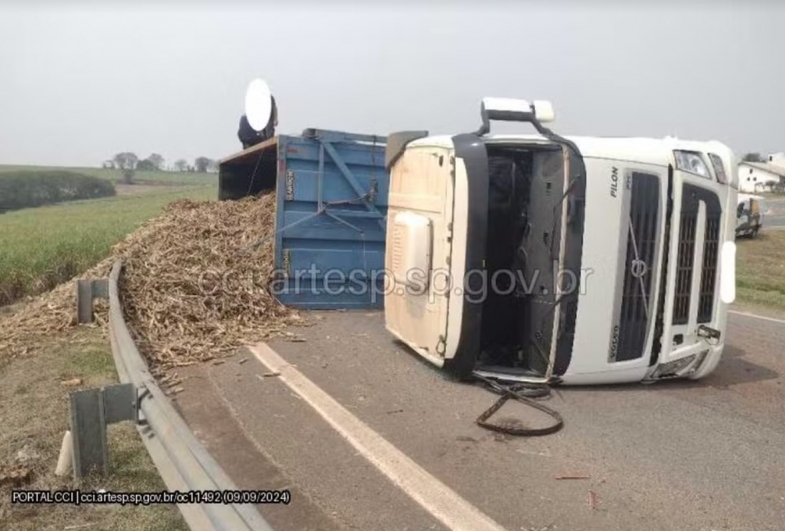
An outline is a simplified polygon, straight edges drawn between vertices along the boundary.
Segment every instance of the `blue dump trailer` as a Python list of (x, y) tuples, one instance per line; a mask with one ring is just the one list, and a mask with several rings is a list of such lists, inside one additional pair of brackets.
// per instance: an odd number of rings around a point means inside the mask
[(226, 158), (220, 162), (219, 181), (219, 200), (233, 200), (273, 189), (276, 195), (275, 240), (275, 260), (276, 278), (270, 285), (278, 299), (286, 305), (311, 309), (383, 308), (385, 242), (389, 179), (385, 166), (386, 137), (307, 128), (301, 136), (279, 135)]

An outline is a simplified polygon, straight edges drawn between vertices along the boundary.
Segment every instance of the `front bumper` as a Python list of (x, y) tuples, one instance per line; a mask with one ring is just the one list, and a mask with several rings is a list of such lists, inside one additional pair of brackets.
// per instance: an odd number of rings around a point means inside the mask
[(724, 348), (724, 342), (713, 345), (704, 342), (703, 344), (696, 344), (672, 352), (668, 362), (659, 363), (653, 366), (643, 381), (650, 382), (667, 379), (687, 378), (697, 380), (706, 376), (715, 370), (722, 356)]

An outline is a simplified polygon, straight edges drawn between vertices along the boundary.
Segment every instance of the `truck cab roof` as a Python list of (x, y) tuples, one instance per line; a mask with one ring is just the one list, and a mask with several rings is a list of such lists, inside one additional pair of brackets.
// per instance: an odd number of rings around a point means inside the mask
[[(564, 136), (577, 145), (583, 157), (633, 161), (641, 163), (664, 166), (672, 163), (674, 150), (682, 150), (717, 153), (730, 168), (734, 167), (732, 150), (720, 141), (690, 141), (669, 137), (663, 139), (631, 137), (608, 137)], [(546, 137), (538, 134), (490, 134), (482, 137), (487, 144), (497, 144), (523, 142), (530, 143), (551, 143)], [(453, 144), (453, 135), (434, 135), (415, 140), (408, 144), (409, 148), (422, 147), (436, 147), (451, 148)]]

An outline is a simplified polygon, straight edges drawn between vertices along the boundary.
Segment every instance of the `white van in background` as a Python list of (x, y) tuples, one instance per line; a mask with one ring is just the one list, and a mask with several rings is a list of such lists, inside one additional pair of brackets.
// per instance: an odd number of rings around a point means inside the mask
[(754, 195), (738, 193), (738, 203), (736, 215), (736, 237), (756, 237), (759, 231), (763, 229), (764, 215), (766, 210), (764, 197)]

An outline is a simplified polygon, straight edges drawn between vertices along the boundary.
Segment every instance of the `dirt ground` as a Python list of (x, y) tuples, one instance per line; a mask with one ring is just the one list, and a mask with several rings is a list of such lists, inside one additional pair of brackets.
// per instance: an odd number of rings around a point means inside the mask
[[(159, 491), (165, 488), (133, 425), (124, 422), (110, 426), (108, 435), (110, 470), (109, 477), (93, 476), (76, 483), (71, 475), (61, 478), (53, 475), (63, 435), (68, 426), (68, 392), (75, 390), (103, 385), (118, 381), (107, 341), (99, 328), (79, 328), (59, 337), (37, 355), (9, 360), (0, 356), (0, 503), (0, 530), (33, 531), (73, 529), (96, 530), (187, 530), (176, 506), (161, 505), (144, 507), (44, 505), (10, 505), (10, 492), (13, 488), (50, 490), (79, 488), (83, 490), (103, 489), (115, 491)], [(66, 386), (61, 382), (80, 379), (82, 385)], [(15, 474), (19, 479), (10, 479)]]

